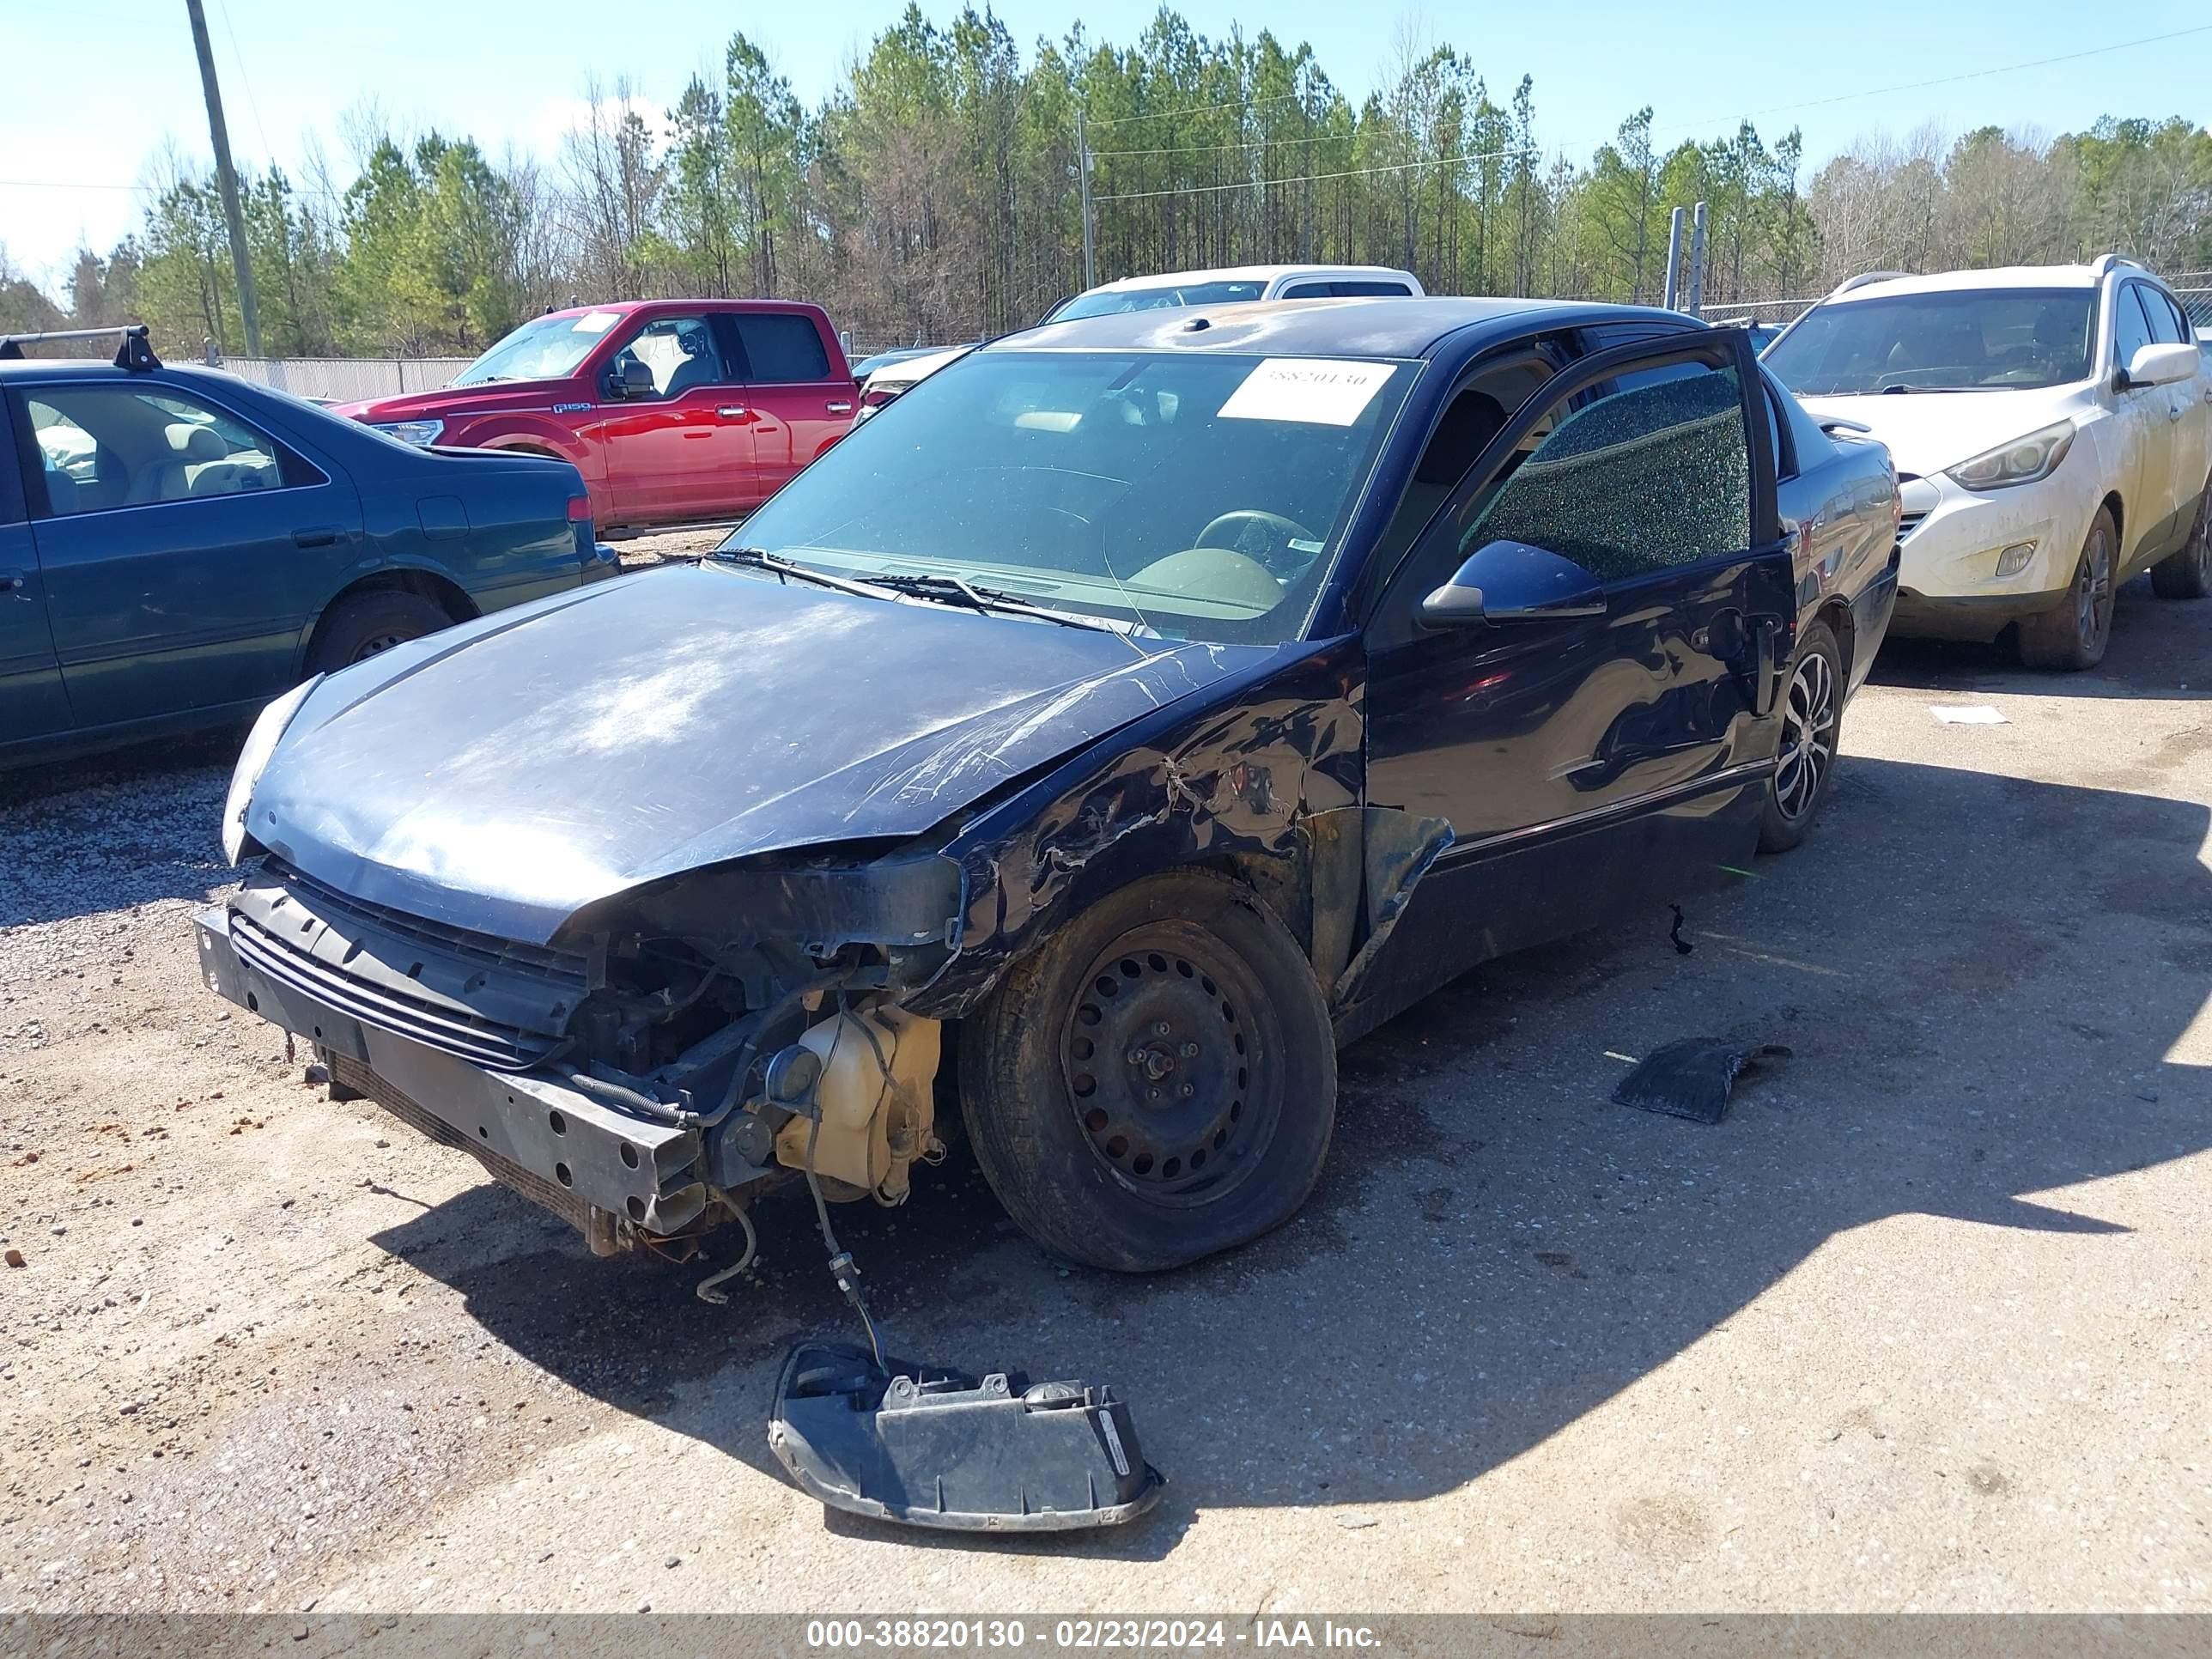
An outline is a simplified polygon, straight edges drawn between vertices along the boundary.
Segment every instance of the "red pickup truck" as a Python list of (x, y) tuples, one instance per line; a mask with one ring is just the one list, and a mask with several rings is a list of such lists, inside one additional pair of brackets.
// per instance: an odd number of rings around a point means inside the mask
[(546, 313), (505, 336), (443, 390), (343, 405), (335, 410), (410, 443), (513, 450), (568, 459), (583, 474), (594, 518), (604, 532), (724, 519), (751, 511), (850, 428), (859, 391), (827, 315), (815, 305), (768, 301), (673, 300), (622, 302)]

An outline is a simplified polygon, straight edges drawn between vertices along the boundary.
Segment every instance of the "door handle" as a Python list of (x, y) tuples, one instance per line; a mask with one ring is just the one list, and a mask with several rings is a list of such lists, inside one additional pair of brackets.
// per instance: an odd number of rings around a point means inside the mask
[(826, 406), (828, 412), (831, 414), (842, 414), (850, 413), (853, 408), (852, 403), (848, 400), (835, 400), (828, 403)]
[(295, 544), (303, 549), (333, 545), (340, 540), (343, 532), (341, 527), (333, 526), (297, 528), (291, 533)]
[(0, 594), (9, 594), (25, 600), (28, 599), (27, 578), (22, 573), (13, 571), (0, 572)]
[(753, 413), (748, 407), (741, 405), (719, 406), (716, 411), (719, 416), (727, 419), (738, 420), (747, 418)]

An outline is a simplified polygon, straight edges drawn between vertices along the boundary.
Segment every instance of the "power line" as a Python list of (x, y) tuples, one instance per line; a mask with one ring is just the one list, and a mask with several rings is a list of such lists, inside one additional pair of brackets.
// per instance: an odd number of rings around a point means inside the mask
[(263, 144), (264, 155), (270, 156), (273, 166), (273, 150), (269, 143), (233, 24), (227, 6), (218, 0), (218, 9), (233, 49), (234, 59), (238, 68), (240, 82), (246, 93), (258, 136)]
[(1280, 179), (1244, 179), (1218, 185), (1189, 186), (1095, 197), (1094, 205), (1111, 202), (1213, 192), (1231, 190), (1320, 182), (1401, 172), (1425, 167), (1467, 164), (1498, 159), (1540, 156), (1541, 152), (1534, 149), (1432, 158), (1410, 162)]
[(1224, 140), (1212, 144), (1091, 152), (1094, 161), (1121, 157), (1200, 154), (1228, 149), (1249, 149), (1351, 139), (1355, 135), (1349, 131), (1332, 131), (1293, 137), (1249, 141)]
[(1284, 102), (1303, 101), (1304, 94), (1294, 93), (1262, 99), (1237, 99), (1214, 105), (1158, 112), (1148, 112), (1116, 118), (1091, 118), (1090, 125), (1100, 127), (1109, 127), (1136, 121), (1168, 119), (1187, 115), (1213, 112), (1230, 108), (1255, 108)]

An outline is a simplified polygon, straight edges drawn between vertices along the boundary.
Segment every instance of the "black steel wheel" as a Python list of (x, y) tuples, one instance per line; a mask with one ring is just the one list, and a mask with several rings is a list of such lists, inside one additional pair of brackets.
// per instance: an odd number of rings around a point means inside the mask
[(1210, 872), (1180, 871), (1146, 878), (1109, 895), (1060, 927), (963, 1024), (960, 1064), (963, 1112), (981, 1168), (1012, 1217), (1049, 1249), (1079, 1261), (1126, 1272), (1170, 1267), (1243, 1243), (1290, 1217), (1313, 1188), (1325, 1156), (1334, 1112), (1334, 1046), (1319, 986), (1297, 944), (1245, 887)]

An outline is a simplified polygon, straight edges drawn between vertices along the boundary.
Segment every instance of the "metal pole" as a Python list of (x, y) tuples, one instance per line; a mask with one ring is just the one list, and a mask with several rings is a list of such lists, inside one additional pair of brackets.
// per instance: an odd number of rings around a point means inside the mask
[(1671, 310), (1677, 308), (1680, 264), (1686, 209), (1677, 206), (1671, 210), (1662, 302), (1665, 307)]
[(1079, 175), (1082, 222), (1084, 270), (1084, 285), (1086, 290), (1096, 286), (1094, 220), (1091, 183), (1091, 159), (1088, 148), (1084, 111), (1079, 106), (1076, 112)]
[(261, 354), (257, 303), (239, 194), (227, 133), (217, 79), (202, 0), (185, 0), (201, 75), (237, 284), (247, 355), (258, 358)]
[(1689, 263), (1688, 292), (1686, 309), (1692, 317), (1702, 317), (1704, 285), (1707, 246), (1707, 204), (1700, 200), (1694, 206)]

